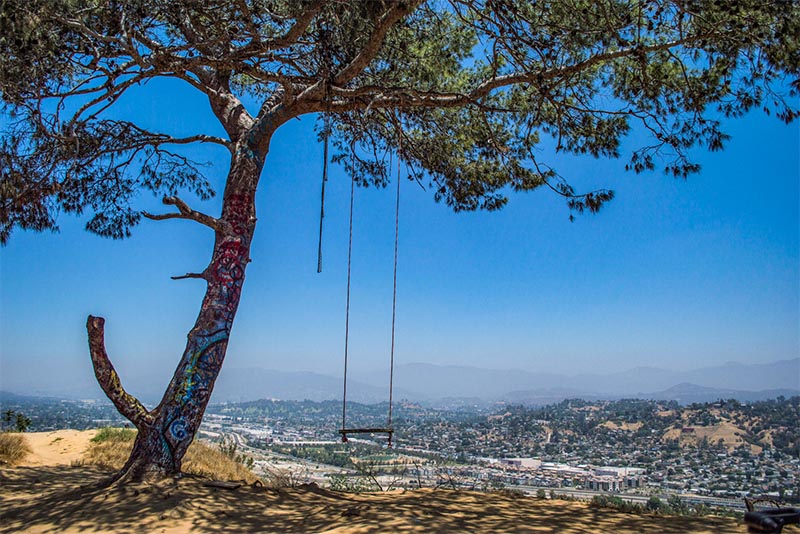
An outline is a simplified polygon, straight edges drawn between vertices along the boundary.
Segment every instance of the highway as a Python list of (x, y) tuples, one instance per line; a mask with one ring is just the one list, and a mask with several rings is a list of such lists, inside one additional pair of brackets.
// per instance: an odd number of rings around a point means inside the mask
[(315, 469), (333, 473), (352, 473), (352, 470), (299, 458), (293, 456), (253, 447), (249, 446), (247, 440), (240, 434), (233, 432), (228, 432), (225, 434), (232, 437), (235, 441), (239, 450), (253, 455), (257, 459), (278, 458), (286, 462), (310, 467)]

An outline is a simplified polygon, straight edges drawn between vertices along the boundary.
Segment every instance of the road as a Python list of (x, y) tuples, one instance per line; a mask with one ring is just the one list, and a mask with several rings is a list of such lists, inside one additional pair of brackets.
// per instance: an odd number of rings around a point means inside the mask
[(276, 458), (282, 460), (285, 464), (306, 467), (314, 472), (335, 474), (333, 473), (352, 474), (352, 470), (299, 458), (292, 456), (249, 446), (246, 438), (239, 433), (231, 432), (225, 434), (231, 436), (240, 451), (250, 454), (257, 460), (264, 460), (269, 461), (270, 458)]

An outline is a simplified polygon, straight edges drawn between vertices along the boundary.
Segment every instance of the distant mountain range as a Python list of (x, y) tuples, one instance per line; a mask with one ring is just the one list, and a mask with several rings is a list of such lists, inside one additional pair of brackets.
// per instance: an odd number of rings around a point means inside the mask
[(585, 374), (570, 376), (561, 374), (535, 373), (519, 370), (493, 370), (456, 366), (444, 367), (422, 364), (403, 366), (396, 372), (397, 384), (405, 388), (427, 393), (428, 398), (448, 397), (451, 402), (459, 398), (472, 399), (476, 397), (489, 400), (534, 405), (550, 404), (568, 398), (582, 398), (586, 400), (612, 399), (626, 397), (677, 401), (683, 404), (733, 398), (743, 401), (753, 401), (800, 394), (800, 358), (762, 364), (749, 365), (732, 362), (723, 365), (682, 372), (649, 367), (639, 367), (623, 372), (608, 374)]
[[(674, 371), (652, 367), (640, 367), (619, 373), (569, 375), (518, 370), (498, 370), (464, 366), (444, 366), (422, 363), (400, 365), (395, 368), (394, 397), (437, 405), (467, 405), (503, 402), (536, 405), (550, 404), (568, 398), (582, 398), (586, 400), (633, 398), (675, 400), (684, 404), (734, 398), (745, 402), (800, 394), (800, 358), (762, 364), (732, 363), (689, 371)], [(310, 372), (293, 372), (234, 367), (224, 368), (216, 384), (211, 402), (234, 402), (270, 398), (286, 400), (320, 400), (342, 399), (342, 377)], [(364, 373), (348, 380), (348, 399), (363, 403), (384, 402), (389, 397), (385, 373), (375, 374)], [(125, 381), (128, 390), (150, 406), (160, 400), (169, 377), (142, 376)], [(96, 384), (75, 385), (71, 391), (48, 391), (44, 388), (32, 387), (28, 390), (5, 388), (16, 393), (60, 396), (76, 398), (97, 398), (103, 396)]]
[[(592, 400), (632, 397), (651, 399), (675, 400), (682, 403), (714, 401), (720, 398), (736, 398), (744, 402), (800, 394), (800, 358), (765, 364), (747, 364), (733, 363), (683, 372), (649, 367), (640, 367), (613, 374), (583, 374), (571, 376), (552, 373), (538, 373), (520, 370), (497, 370), (465, 366), (444, 366), (422, 363), (415, 363), (397, 366), (394, 373), (394, 398), (426, 402), (432, 404), (470, 404), (508, 402), (537, 405), (559, 402), (566, 398), (581, 398)], [(310, 372), (293, 372), (269, 370), (261, 368), (224, 368), (217, 382), (211, 402), (233, 402), (269, 398), (288, 400), (320, 400), (342, 399), (342, 377)], [(387, 376), (382, 372), (357, 374), (348, 380), (348, 400), (366, 403), (386, 401), (388, 397)], [(151, 387), (151, 392), (143, 391), (139, 394), (155, 402), (164, 390)], [(145, 382), (162, 386), (163, 379)]]
[(501, 400), (508, 403), (538, 406), (557, 403), (567, 398), (580, 398), (587, 401), (612, 400), (623, 398), (633, 398), (655, 400), (675, 401), (683, 405), (694, 403), (714, 402), (720, 399), (736, 399), (742, 402), (752, 402), (778, 398), (779, 396), (788, 397), (800, 394), (799, 389), (769, 389), (754, 391), (712, 388), (689, 383), (682, 383), (662, 391), (646, 393), (642, 392), (629, 395), (588, 393), (575, 391), (552, 389), (548, 390), (516, 391), (502, 396)]
[(674, 371), (652, 367), (639, 367), (623, 372), (608, 374), (583, 374), (571, 376), (551, 373), (537, 373), (521, 370), (492, 370), (462, 366), (440, 366), (419, 363), (401, 366), (395, 370), (395, 385), (416, 392), (426, 397), (465, 397), (498, 398), (513, 392), (528, 391), (543, 391), (561, 398), (587, 395), (602, 396), (635, 396), (643, 393), (662, 392), (680, 384), (689, 384), (722, 390), (753, 391), (785, 389), (800, 391), (800, 358), (763, 364), (751, 364), (732, 363), (689, 371)]
[[(222, 370), (215, 386), (212, 402), (229, 401), (234, 402), (273, 398), (283, 400), (311, 400), (318, 401), (342, 398), (343, 388), (342, 378), (313, 372), (297, 372), (277, 371), (260, 368), (231, 368)], [(371, 383), (348, 379), (347, 390), (348, 400), (364, 403), (384, 402), (388, 397), (388, 388), (387, 379), (384, 375), (381, 379)], [(401, 388), (395, 383), (395, 395), (399, 398), (420, 398), (415, 392)], [(381, 383), (387, 384), (382, 387), (377, 385)]]

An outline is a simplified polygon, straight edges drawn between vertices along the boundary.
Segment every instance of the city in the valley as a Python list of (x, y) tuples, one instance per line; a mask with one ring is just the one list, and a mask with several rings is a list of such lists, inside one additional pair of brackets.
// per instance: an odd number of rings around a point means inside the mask
[[(279, 476), (298, 484), (311, 482), (336, 488), (374, 490), (404, 487), (446, 486), (475, 489), (512, 489), (540, 496), (555, 495), (589, 499), (599, 496), (612, 496), (652, 506), (662, 502), (677, 505), (739, 508), (746, 496), (768, 496), (788, 502), (800, 502), (800, 396), (748, 403), (729, 400), (683, 406), (674, 401), (632, 400), (597, 401), (567, 400), (539, 408), (512, 405), (431, 407), (405, 401), (394, 406), (392, 447), (388, 448), (386, 433), (352, 434), (344, 444), (339, 435), (342, 413), (341, 402), (286, 401), (270, 400), (210, 405), (201, 428), (201, 438), (218, 443), (263, 476)], [(110, 404), (93, 401), (71, 401), (6, 395), (2, 399), (2, 410), (23, 413), (31, 420), (30, 431), (126, 425)], [(361, 428), (386, 428), (387, 404), (347, 404), (348, 424)]]

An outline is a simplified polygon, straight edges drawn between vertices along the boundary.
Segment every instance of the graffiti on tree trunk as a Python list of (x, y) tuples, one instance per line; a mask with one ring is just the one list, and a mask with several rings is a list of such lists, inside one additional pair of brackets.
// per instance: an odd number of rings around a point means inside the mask
[(246, 265), (249, 260), (249, 237), (252, 232), (251, 226), (253, 198), (246, 195), (231, 195), (226, 200), (225, 220), (230, 224), (231, 231), (228, 235), (222, 236), (208, 273), (208, 289), (197, 324), (190, 334), (190, 340), (182, 360), (181, 378), (166, 408), (168, 412), (163, 420), (162, 433), (173, 456), (176, 450), (184, 451), (197, 430), (223, 360), (234, 317), (240, 300)]

